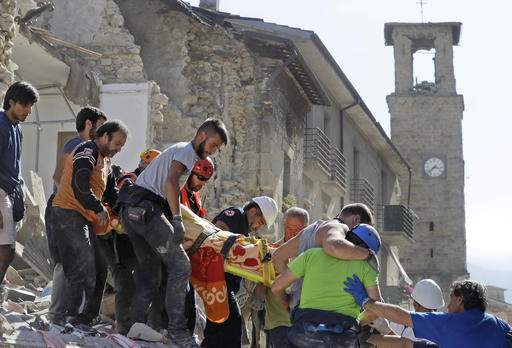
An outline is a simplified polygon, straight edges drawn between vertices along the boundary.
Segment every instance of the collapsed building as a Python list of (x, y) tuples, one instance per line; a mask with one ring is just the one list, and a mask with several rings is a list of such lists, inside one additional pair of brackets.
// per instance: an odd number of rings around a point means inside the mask
[[(285, 208), (294, 205), (305, 207), (314, 219), (334, 216), (345, 203), (363, 202), (372, 209), (385, 244), (381, 257), (381, 283), (385, 299), (397, 303), (403, 301), (402, 284), (411, 282), (399, 261), (399, 246), (405, 247), (414, 241), (414, 214), (408, 207), (410, 197), (401, 195), (398, 177), (410, 178), (410, 167), (376, 120), (360, 95), (315, 32), (220, 12), (214, 1), (197, 8), (179, 0), (84, 0), (76, 1), (56, 0), (44, 10), (28, 0), (1, 0), (0, 88), (3, 93), (14, 79), (24, 79), (34, 84), (42, 94), (31, 118), (24, 125), (23, 177), (37, 179), (36, 173), (43, 181), (35, 186), (45, 188), (34, 195), (41, 212), (52, 187), (52, 175), (59, 152), (65, 142), (73, 136), (76, 112), (85, 104), (101, 107), (110, 117), (124, 120), (131, 132), (128, 143), (113, 161), (130, 171), (137, 165), (137, 153), (148, 147), (163, 148), (175, 142), (191, 139), (197, 126), (208, 117), (222, 118), (231, 134), (231, 144), (215, 157), (216, 174), (205, 188), (205, 199), (210, 217), (227, 206), (240, 205), (257, 195), (269, 195)], [(23, 19), (31, 9), (40, 11), (32, 17)], [(267, 233), (271, 237), (279, 235), (278, 228)]]
[[(213, 181), (206, 186), (206, 200), (210, 214), (232, 205), (241, 205), (255, 195), (269, 195), (285, 206), (296, 204), (309, 210), (313, 218), (334, 216), (341, 206), (350, 202), (365, 202), (378, 218), (378, 227), (384, 228), (383, 236), (389, 245), (396, 245), (396, 237), (410, 243), (413, 232), (412, 213), (407, 207), (407, 197), (401, 197), (397, 175), (407, 176), (409, 167), (376, 120), (357, 91), (314, 32), (266, 22), (260, 19), (242, 17), (202, 7), (193, 7), (184, 2), (155, 0), (141, 2), (134, 0), (97, 0), (73, 2), (54, 1), (55, 10), (43, 12), (31, 25), (48, 31), (60, 39), (99, 54), (101, 57), (56, 44), (44, 50), (65, 65), (62, 71), (69, 71), (67, 79), (60, 82), (60, 97), (70, 105), (68, 115), (59, 116), (49, 110), (37, 110), (42, 118), (61, 117), (51, 123), (36, 119), (32, 128), (27, 124), (26, 132), (34, 132), (33, 140), (44, 138), (44, 152), (33, 143), (34, 157), (25, 161), (25, 173), (35, 169), (42, 178), (47, 192), (51, 184), (51, 173), (59, 148), (73, 132), (73, 109), (86, 103), (99, 106), (112, 117), (126, 121), (132, 133), (129, 142), (115, 160), (125, 168), (136, 167), (136, 153), (147, 147), (163, 148), (169, 144), (191, 138), (195, 127), (207, 117), (220, 117), (231, 131), (232, 143), (215, 158), (217, 170)], [(31, 80), (29, 71), (22, 77)], [(44, 94), (39, 109), (45, 106)]]

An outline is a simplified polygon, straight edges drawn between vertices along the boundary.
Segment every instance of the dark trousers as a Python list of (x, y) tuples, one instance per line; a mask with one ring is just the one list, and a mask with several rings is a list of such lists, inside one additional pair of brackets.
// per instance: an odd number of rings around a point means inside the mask
[(288, 340), (288, 334), (290, 330), (290, 327), (284, 326), (279, 326), (272, 329), (268, 330), (268, 334), (267, 338), (268, 340), (268, 344), (270, 348), (287, 348), (291, 347), (291, 346)]
[(169, 317), (168, 328), (171, 336), (190, 336), (187, 327), (185, 316), (185, 301), (189, 278), (191, 273), (191, 268), (189, 259), (181, 244), (177, 243), (173, 240), (173, 228), (159, 205), (144, 200), (145, 205), (150, 203), (153, 207), (153, 211), (147, 222), (143, 223), (133, 221), (128, 218), (127, 207), (122, 209), (121, 218), (122, 223), (130, 238), (139, 264), (136, 288), (136, 300), (132, 305), (132, 321), (141, 322), (146, 322), (147, 313), (149, 306), (159, 291), (161, 262), (163, 262), (168, 270), (166, 282), (167, 284), (165, 300), (167, 313)]
[[(56, 245), (56, 250), (61, 261), (67, 285), (65, 290), (64, 303), (66, 320), (72, 323), (89, 323), (98, 314), (103, 290), (102, 285), (97, 286), (97, 276), (100, 284), (102, 278), (106, 278), (105, 267), (96, 247), (96, 239), (90, 223), (78, 212), (53, 206), (52, 210), (54, 241)], [(84, 299), (85, 301), (83, 311), (79, 313)]]
[(229, 282), (228, 284), (228, 295), (229, 311), (230, 311), (228, 319), (222, 323), (215, 323), (208, 320), (204, 331), (204, 339), (200, 347), (211, 348), (241, 348), (242, 320), (240, 309), (233, 290), (229, 290)]
[[(293, 325), (288, 334), (288, 338), (292, 347), (301, 348), (359, 348), (358, 334), (361, 328), (355, 319), (338, 313), (315, 309), (295, 309), (292, 314), (292, 321)], [(318, 332), (307, 327), (318, 327), (319, 324), (323, 324), (329, 327), (335, 326), (339, 326), (343, 328), (342, 333), (326, 332)]]
[[(148, 325), (152, 328), (158, 331), (166, 327), (168, 320), (168, 316), (165, 307), (166, 286), (166, 282), (161, 282), (158, 295), (153, 300), (148, 315)], [(187, 323), (187, 327), (190, 333), (193, 334), (195, 330), (196, 318), (195, 291), (191, 283), (189, 284), (185, 302), (185, 315)], [(161, 279), (167, 279), (167, 271), (164, 265), (162, 265), (161, 275)]]
[(45, 212), (45, 228), (47, 239), (50, 256), (50, 259), (53, 270), (51, 303), (48, 315), (50, 321), (61, 323), (65, 320), (65, 302), (66, 280), (64, 274), (62, 264), (58, 255), (57, 246), (55, 241), (53, 210), (52, 206), (54, 197), (56, 195), (52, 194), (48, 200)]
[(117, 325), (117, 331), (125, 335), (129, 330), (132, 323), (130, 315), (131, 307), (135, 290), (134, 271), (137, 265), (137, 261), (133, 249), (131, 242), (127, 235), (118, 234), (113, 232), (103, 236), (98, 236), (97, 244), (102, 255), (113, 278), (115, 294), (115, 314)]

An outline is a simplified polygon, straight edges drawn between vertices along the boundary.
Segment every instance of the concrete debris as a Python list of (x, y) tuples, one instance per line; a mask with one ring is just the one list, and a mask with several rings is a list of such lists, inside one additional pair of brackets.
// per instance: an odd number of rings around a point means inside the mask
[(134, 323), (130, 329), (127, 335), (128, 338), (138, 339), (150, 342), (157, 342), (168, 343), (168, 341), (164, 335), (154, 330), (148, 326), (142, 323)]
[(48, 282), (33, 269), (17, 269), (10, 267), (6, 277), (6, 282), (0, 287), (0, 330), (1, 346), (32, 347), (92, 347), (113, 348), (126, 347), (139, 348), (169, 347), (169, 340), (162, 334), (141, 323), (134, 324), (127, 336), (120, 335), (114, 331), (115, 325), (115, 294), (105, 294), (101, 307), (101, 315), (95, 320), (98, 324), (93, 327), (67, 324), (63, 326), (51, 324), (47, 317), (51, 301), (52, 289), (52, 281)]
[(16, 302), (33, 301), (36, 299), (36, 295), (30, 291), (21, 289), (11, 288), (7, 288), (7, 299)]
[(11, 266), (10, 265), (6, 273), (5, 278), (6, 279), (8, 283), (19, 286), (24, 286), (27, 284), (26, 283), (16, 270)]

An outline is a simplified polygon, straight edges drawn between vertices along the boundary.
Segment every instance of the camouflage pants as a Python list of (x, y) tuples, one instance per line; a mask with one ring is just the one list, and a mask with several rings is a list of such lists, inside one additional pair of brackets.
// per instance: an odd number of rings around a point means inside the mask
[(173, 228), (160, 207), (153, 203), (153, 212), (145, 223), (130, 220), (126, 207), (122, 209), (121, 218), (122, 223), (130, 238), (138, 261), (139, 266), (137, 270), (136, 299), (132, 305), (132, 321), (146, 323), (147, 314), (150, 304), (159, 291), (161, 262), (163, 262), (167, 269), (166, 287), (165, 302), (169, 320), (168, 328), (171, 335), (190, 335), (187, 326), (187, 321), (185, 317), (185, 301), (191, 269), (190, 261), (181, 244), (176, 244), (173, 240)]

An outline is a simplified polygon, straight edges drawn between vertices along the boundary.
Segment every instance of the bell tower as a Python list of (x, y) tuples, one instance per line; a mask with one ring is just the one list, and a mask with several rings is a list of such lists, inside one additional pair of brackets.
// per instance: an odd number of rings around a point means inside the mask
[[(431, 278), (437, 281), (443, 289), (447, 290), (451, 282), (468, 276), (466, 264), (466, 243), (464, 197), (464, 166), (462, 136), (462, 121), (464, 106), (462, 95), (457, 94), (453, 60), (453, 46), (458, 45), (461, 31), (461, 23), (447, 22), (443, 23), (385, 23), (385, 45), (393, 46), (395, 66), (395, 91), (386, 97), (391, 117), (391, 139), (408, 162), (412, 169), (412, 180), (410, 189), (411, 207), (419, 217), (415, 228), (414, 245), (400, 249), (401, 261), (412, 278), (416, 281), (422, 278)], [(433, 78), (429, 81), (420, 81), (414, 76), (420, 74), (424, 67), (418, 66), (415, 61), (426, 57), (426, 63), (433, 64)], [(404, 195), (408, 195), (407, 178), (401, 178), (401, 187), (405, 189)]]

